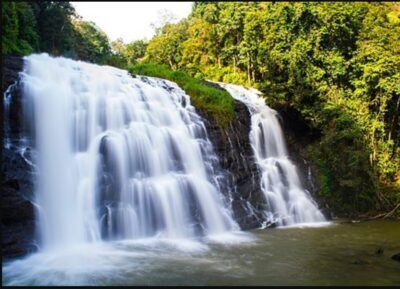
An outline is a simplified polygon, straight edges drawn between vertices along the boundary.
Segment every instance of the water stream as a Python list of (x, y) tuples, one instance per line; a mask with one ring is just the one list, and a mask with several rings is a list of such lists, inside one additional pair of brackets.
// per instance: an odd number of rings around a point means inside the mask
[(268, 107), (258, 91), (254, 89), (248, 89), (244, 87), (231, 84), (220, 83), (233, 97), (247, 105), (251, 115), (251, 130), (249, 134), (251, 143), (258, 166), (262, 172), (261, 183), (261, 187), (265, 196), (268, 208), (265, 212), (265, 218), (268, 223), (275, 223), (282, 226), (307, 223), (326, 222), (325, 218), (318, 208), (308, 192), (302, 186), (295, 166), (289, 159), (281, 127), (278, 120), (276, 111)]
[[(362, 286), (375, 285), (400, 285), (400, 263), (392, 260), (391, 256), (400, 252), (400, 225), (398, 221), (372, 221), (356, 223), (334, 223), (329, 226), (315, 227), (284, 227), (251, 231), (252, 239), (227, 243), (211, 242), (195, 245), (188, 242), (185, 247), (176, 247), (174, 243), (165, 242), (161, 245), (154, 242), (111, 242), (102, 247), (89, 246), (74, 252), (65, 251), (52, 256), (40, 254), (3, 266), (3, 285), (131, 285), (164, 286), (189, 285), (241, 286), (306, 285), (310, 286), (323, 285), (337, 286), (344, 285)], [(381, 248), (384, 253), (377, 253)]]
[(35, 196), (39, 209), (39, 233), (42, 249), (56, 249), (104, 240), (134, 239), (148, 237), (183, 238), (224, 233), (238, 228), (231, 217), (229, 206), (219, 190), (213, 165), (216, 158), (201, 119), (190, 104), (190, 98), (174, 83), (154, 78), (134, 78), (124, 70), (40, 54), (26, 57), (22, 80), (24, 92), (26, 123), (31, 124), (31, 132), (38, 155), (38, 177)]

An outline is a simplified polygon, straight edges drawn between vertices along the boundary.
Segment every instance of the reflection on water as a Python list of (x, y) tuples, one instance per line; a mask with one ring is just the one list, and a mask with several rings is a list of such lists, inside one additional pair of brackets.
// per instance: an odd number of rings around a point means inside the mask
[[(400, 285), (400, 263), (390, 259), (392, 255), (400, 252), (400, 222), (390, 221), (371, 221), (356, 223), (337, 223), (323, 227), (302, 227), (256, 230), (249, 233), (238, 233), (216, 236), (198, 240), (180, 240), (148, 239), (110, 243), (101, 243), (76, 249), (72, 252), (64, 252), (51, 255), (35, 254), (25, 259), (3, 264), (3, 285), (50, 285), (88, 285), (92, 284), (103, 285)], [(378, 249), (383, 249), (383, 253), (379, 253)]]

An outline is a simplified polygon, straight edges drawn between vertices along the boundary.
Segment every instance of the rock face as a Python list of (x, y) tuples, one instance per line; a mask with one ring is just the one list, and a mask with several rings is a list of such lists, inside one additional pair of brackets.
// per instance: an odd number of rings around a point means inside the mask
[(33, 192), (32, 169), (25, 159), (14, 150), (12, 149), (3, 148), (3, 160), (2, 203), (2, 251), (3, 257), (13, 257), (25, 254), (36, 249), (33, 245), (34, 227), (34, 207), (29, 197)]
[(18, 78), (19, 72), (22, 71), (23, 67), (23, 60), (21, 57), (13, 56), (2, 56), (2, 91), (4, 92), (7, 88), (7, 87), (15, 82)]
[(318, 194), (320, 190), (319, 185), (315, 177), (317, 174), (316, 167), (308, 160), (310, 159), (307, 153), (307, 146), (312, 143), (319, 140), (321, 136), (321, 132), (310, 128), (297, 110), (290, 107), (284, 106), (274, 106), (273, 108), (278, 112), (289, 155), (292, 162), (296, 165), (298, 174), (304, 188), (309, 191), (313, 199), (317, 203), (320, 210), (328, 220), (332, 218), (332, 213), (326, 202), (328, 201)]
[[(22, 129), (22, 94), (21, 87), (19, 84), (19, 73), (23, 68), (23, 62), (22, 58), (18, 57), (3, 57), (3, 73), (2, 86), (3, 98), (5, 98), (4, 92), (5, 93), (7, 89), (12, 96), (12, 100), (9, 104), (9, 108), (8, 111), (4, 111), (3, 110), (4, 120), (3, 125), (5, 134), (3, 137), (7, 135), (10, 141), (17, 141)], [(4, 110), (4, 106), (1, 108)]]
[[(221, 167), (229, 172), (231, 176), (231, 182), (234, 188), (232, 206), (235, 216), (235, 218), (243, 230), (256, 228), (262, 225), (268, 227), (272, 227), (276, 224), (263, 224), (262, 213), (266, 208), (265, 198), (260, 185), (260, 172), (257, 168), (250, 143), (249, 134), (251, 127), (251, 116), (245, 104), (235, 100), (235, 117), (231, 122), (228, 127), (224, 128), (219, 127), (213, 119), (207, 113), (197, 109), (206, 121), (207, 132), (219, 158)], [(314, 177), (316, 174), (315, 167), (309, 162), (306, 150), (307, 145), (320, 137), (320, 132), (311, 130), (298, 112), (287, 107), (273, 107), (279, 114), (282, 128), (289, 153), (289, 157), (296, 166), (301, 181), (304, 188), (309, 191), (314, 200), (318, 203), (319, 208), (326, 218), (330, 218), (330, 212), (326, 205), (326, 201), (318, 195), (319, 188), (317, 182)], [(213, 86), (219, 86), (214, 83), (208, 83)]]
[(222, 169), (228, 172), (230, 185), (233, 189), (232, 196), (232, 207), (234, 214), (234, 218), (243, 230), (261, 227), (262, 223), (262, 212), (265, 207), (265, 199), (260, 187), (260, 173), (255, 162), (251, 145), (250, 146), (249, 134), (251, 126), (251, 116), (245, 104), (235, 100), (235, 117), (227, 127), (221, 128), (206, 112), (196, 109), (196, 110), (204, 119), (209, 138), (213, 144), (216, 153), (219, 159), (220, 165)]
[[(13, 101), (9, 107), (9, 114), (5, 114), (3, 105), (1, 106), (3, 111), (2, 115), (8, 120), (8, 126), (3, 119), (3, 132), (7, 133), (9, 145), (6, 148), (4, 143), (6, 135), (3, 135), (2, 158), (2, 254), (4, 258), (20, 256), (24, 255), (31, 251), (36, 250), (33, 244), (34, 234), (34, 206), (30, 200), (32, 200), (34, 187), (33, 182), (33, 167), (28, 163), (31, 156), (29, 148), (22, 149), (16, 145), (18, 138), (18, 134), (22, 128), (21, 121), (21, 92), (16, 84), (11, 90), (13, 97)], [(3, 96), (8, 87), (18, 81), (18, 73), (23, 69), (23, 60), (19, 57), (3, 56), (2, 61), (2, 86)]]

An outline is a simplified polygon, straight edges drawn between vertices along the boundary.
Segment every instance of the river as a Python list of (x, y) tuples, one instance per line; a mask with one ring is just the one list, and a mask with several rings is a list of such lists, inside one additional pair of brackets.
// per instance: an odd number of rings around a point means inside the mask
[[(3, 285), (51, 285), (205, 285), (400, 285), (400, 263), (391, 259), (392, 255), (400, 252), (400, 221), (378, 220), (354, 223), (337, 221), (322, 227), (302, 227), (262, 229), (222, 236), (214, 240), (210, 239), (199, 242), (186, 240), (176, 241), (159, 239), (111, 242), (104, 247), (93, 245), (84, 249), (77, 248), (75, 252), (64, 252), (59, 255), (49, 255), (35, 254), (25, 259), (13, 262), (11, 266), (3, 265)], [(383, 249), (383, 253), (378, 253), (378, 249)]]

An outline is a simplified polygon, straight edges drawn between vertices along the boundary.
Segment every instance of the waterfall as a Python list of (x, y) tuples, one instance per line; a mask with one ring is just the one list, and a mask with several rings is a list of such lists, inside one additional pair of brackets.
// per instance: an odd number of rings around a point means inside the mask
[(261, 188), (263, 192), (267, 203), (268, 209), (265, 213), (265, 217), (267, 222), (275, 223), (280, 226), (284, 226), (302, 223), (321, 222), (325, 221), (323, 214), (318, 210), (317, 206), (309, 194), (302, 186), (294, 164), (289, 160), (282, 132), (277, 116), (277, 112), (266, 105), (264, 100), (256, 89), (247, 89), (241, 86), (229, 84), (220, 83), (234, 98), (244, 103), (249, 109), (251, 116), (251, 123), (250, 140), (254, 153), (256, 161), (262, 174), (261, 181)]
[(236, 222), (232, 220), (229, 201), (220, 191), (217, 180), (218, 174), (214, 166), (216, 159), (203, 122), (191, 104), (188, 96), (174, 83), (162, 79), (146, 77), (133, 77), (126, 71), (107, 66), (101, 66), (59, 57), (54, 58), (44, 54), (35, 54), (24, 58), (24, 69), (22, 76), (25, 124), (32, 139), (32, 145), (37, 154), (38, 176), (36, 182), (35, 201), (38, 206), (38, 223), (41, 248), (47, 250), (59, 250), (69, 246), (98, 241), (145, 238), (150, 237), (187, 238), (217, 234), (238, 229)]

